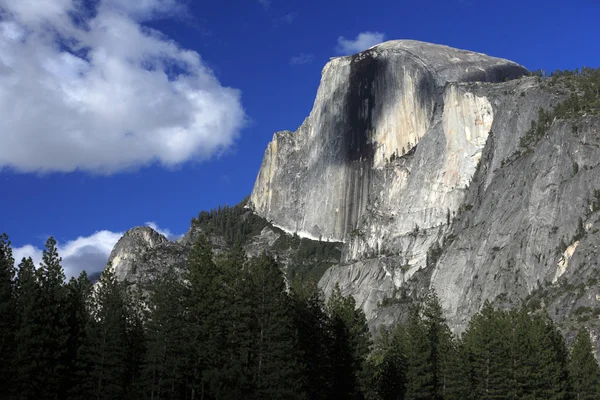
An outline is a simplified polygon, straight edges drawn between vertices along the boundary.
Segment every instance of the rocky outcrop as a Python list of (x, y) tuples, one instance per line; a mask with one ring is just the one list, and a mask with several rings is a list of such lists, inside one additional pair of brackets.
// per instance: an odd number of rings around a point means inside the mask
[[(215, 212), (201, 214), (184, 237), (174, 244), (147, 227), (129, 230), (112, 252), (110, 262), (120, 280), (148, 280), (170, 266), (183, 266), (191, 245), (201, 235), (207, 235), (217, 255), (230, 248), (232, 232), (244, 234), (244, 251), (251, 257), (269, 250), (279, 258), (288, 276), (318, 279), (327, 296), (337, 284), (344, 295), (352, 295), (367, 314), (372, 329), (406, 317), (406, 305), (433, 287), (439, 296), (453, 331), (461, 332), (487, 299), (502, 307), (517, 307), (524, 302), (533, 309), (545, 309), (568, 337), (583, 324), (600, 340), (600, 249), (600, 117), (586, 115), (566, 120), (555, 118), (541, 136), (532, 139), (531, 123), (538, 119), (538, 109), (550, 110), (570, 93), (528, 73), (524, 68), (512, 62), (476, 53), (414, 41), (392, 41), (353, 56), (334, 58), (325, 67), (312, 112), (296, 132), (277, 132), (269, 143), (248, 205), (241, 205), (219, 223)], [(241, 224), (233, 229), (228, 223), (233, 220)], [(297, 235), (314, 240), (304, 242)], [(218, 231), (226, 224), (228, 232)]]
[(165, 237), (146, 225), (128, 230), (115, 246), (109, 256), (108, 265), (114, 272), (117, 279), (121, 281), (127, 281), (133, 283), (146, 282), (151, 280), (170, 267), (177, 267), (186, 261), (187, 253), (183, 247), (170, 241)]
[(402, 312), (385, 299), (396, 299), (399, 292), (413, 294), (432, 288), (438, 292), (452, 328), (459, 333), (487, 299), (508, 308), (536, 298), (569, 333), (578, 323), (597, 324), (600, 313), (600, 292), (597, 283), (599, 212), (591, 205), (600, 183), (600, 118), (589, 116), (573, 121), (553, 121), (551, 128), (528, 149), (521, 142), (541, 109), (550, 110), (568, 94), (550, 86), (515, 63), (475, 53), (412, 41), (391, 41), (354, 56), (332, 59), (324, 69), (313, 110), (297, 132), (277, 132), (268, 147), (249, 203), (255, 212), (288, 231), (308, 236), (344, 241), (342, 263), (327, 270), (319, 284), (328, 295), (337, 283), (345, 294), (352, 294), (371, 320), (385, 325)]
[[(227, 234), (209, 224), (203, 224), (196, 221), (191, 226), (187, 233), (176, 242), (172, 242), (151, 228), (146, 226), (133, 228), (125, 233), (112, 250), (108, 263), (109, 267), (113, 270), (118, 280), (143, 285), (150, 283), (160, 275), (172, 268), (181, 273), (186, 266), (189, 252), (201, 235), (209, 240), (216, 261), (234, 247), (232, 242), (226, 239)], [(271, 225), (265, 220), (246, 210), (236, 221), (237, 229), (244, 230), (240, 225), (252, 218), (252, 222), (262, 228), (242, 239), (242, 246), (248, 258), (255, 257), (265, 252), (273, 254), (281, 265), (287, 277), (318, 280), (329, 266), (340, 262), (341, 243), (318, 242), (293, 236)], [(245, 204), (243, 203), (233, 208), (243, 209)], [(235, 220), (230, 214), (229, 221)]]
[[(417, 225), (424, 227), (439, 225), (445, 219), (447, 208), (457, 209), (463, 190), (473, 172), (493, 118), (490, 105), (485, 98), (477, 97), (450, 83), (474, 81), (502, 81), (526, 74), (524, 68), (512, 62), (462, 50), (414, 41), (392, 41), (354, 56), (334, 58), (325, 66), (313, 110), (297, 132), (280, 132), (275, 134), (266, 151), (250, 201), (254, 211), (284, 229), (309, 237), (344, 241), (361, 226), (361, 219), (370, 214), (379, 214), (395, 219), (368, 238), (369, 246), (353, 246), (348, 256), (357, 258), (385, 243), (375, 243), (390, 226), (395, 230), (387, 236), (397, 236), (397, 232), (409, 232)], [(390, 164), (413, 151), (418, 146), (423, 148), (411, 160), (390, 169)]]

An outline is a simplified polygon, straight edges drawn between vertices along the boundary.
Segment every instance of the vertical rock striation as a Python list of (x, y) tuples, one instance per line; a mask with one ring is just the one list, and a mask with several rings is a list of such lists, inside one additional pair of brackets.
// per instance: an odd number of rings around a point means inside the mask
[[(475, 171), (494, 120), (494, 107), (485, 95), (474, 93), (466, 82), (501, 82), (523, 76), (528, 71), (513, 62), (476, 53), (414, 41), (391, 41), (353, 56), (332, 59), (325, 67), (312, 112), (297, 131), (276, 133), (266, 152), (250, 201), (253, 210), (279, 227), (305, 236), (345, 242), (342, 265), (329, 270), (320, 282), (327, 292), (338, 282), (346, 293), (352, 293), (369, 315), (391, 288), (397, 287), (425, 264), (427, 248), (448, 231), (450, 219), (455, 215), (465, 196), (466, 189)], [(348, 279), (347, 265), (366, 259), (374, 260), (358, 268), (373, 279)], [(396, 268), (391, 270), (379, 259), (393, 255)]]

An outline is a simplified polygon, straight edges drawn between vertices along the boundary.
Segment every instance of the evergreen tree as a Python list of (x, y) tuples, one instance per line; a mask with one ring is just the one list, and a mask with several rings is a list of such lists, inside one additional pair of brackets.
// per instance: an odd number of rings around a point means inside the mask
[(440, 400), (444, 398), (450, 372), (453, 367), (452, 362), (449, 358), (452, 347), (452, 334), (446, 322), (441, 304), (433, 289), (426, 294), (422, 313), (429, 346), (427, 364), (431, 372), (431, 379), (432, 389), (431, 398), (435, 400)]
[(14, 365), (15, 336), (17, 325), (16, 289), (14, 261), (8, 237), (5, 233), (0, 236), (0, 397), (8, 397), (15, 392), (12, 391), (15, 376), (13, 375), (15, 364)]
[(333, 342), (330, 326), (330, 321), (325, 309), (325, 304), (322, 293), (317, 286), (316, 282), (313, 281), (303, 284), (296, 280), (291, 294), (293, 305), (293, 314), (295, 326), (298, 333), (298, 340), (300, 363), (303, 370), (303, 387), (308, 399), (326, 399), (331, 398), (331, 383), (328, 378), (332, 375), (332, 370), (330, 350)]
[(334, 398), (345, 399), (358, 399), (362, 397), (361, 388), (368, 386), (368, 378), (365, 372), (365, 365), (371, 342), (365, 315), (362, 310), (356, 308), (356, 303), (352, 296), (344, 297), (341, 293), (340, 287), (336, 285), (332, 294), (327, 303), (327, 309), (331, 324), (333, 339), (332, 355), (333, 375), (331, 379)]
[(463, 337), (464, 346), (470, 360), (469, 367), (469, 375), (472, 380), (472, 394), (475, 399), (506, 399), (513, 391), (512, 357), (511, 338), (512, 323), (509, 315), (505, 312), (494, 310), (490, 303), (486, 301), (481, 311), (472, 318)]
[(78, 357), (79, 350), (85, 343), (86, 326), (90, 317), (89, 311), (92, 289), (92, 285), (85, 271), (82, 271), (77, 279), (71, 278), (67, 286), (66, 302), (65, 311), (69, 330), (64, 362), (66, 366), (66, 375), (63, 390), (61, 394), (61, 398), (72, 397), (77, 397), (78, 372), (80, 367)]
[(87, 322), (85, 344), (80, 348), (81, 372), (80, 384), (77, 391), (80, 399), (108, 399), (117, 400), (126, 398), (128, 342), (128, 313), (125, 295), (125, 285), (117, 281), (112, 269), (109, 265), (103, 272), (95, 290), (92, 316)]
[(409, 400), (434, 399), (434, 372), (430, 362), (433, 356), (427, 327), (420, 315), (420, 308), (416, 306), (411, 309), (406, 330), (406, 345), (407, 364), (406, 373), (407, 377), (406, 398)]
[(67, 290), (65, 284), (65, 276), (58, 253), (55, 239), (51, 236), (47, 241), (42, 256), (42, 263), (36, 272), (40, 283), (40, 307), (38, 311), (41, 338), (40, 371), (43, 381), (45, 398), (56, 399), (64, 396), (65, 381), (68, 380), (66, 364), (67, 344), (69, 337), (69, 328), (65, 311)]
[(469, 357), (461, 340), (454, 337), (444, 357), (444, 375), (445, 379), (444, 392), (444, 400), (467, 400), (472, 399), (471, 380), (469, 364)]
[(254, 395), (246, 398), (265, 399), (294, 399), (303, 397), (297, 353), (297, 340), (291, 312), (291, 301), (286, 292), (286, 288), (282, 273), (279, 265), (271, 256), (264, 254), (249, 261), (248, 265), (254, 310), (254, 320), (252, 324), (252, 362)]
[(145, 326), (147, 322), (147, 310), (146, 305), (148, 302), (143, 290), (138, 286), (131, 286), (125, 292), (126, 310), (127, 322), (126, 327), (127, 331), (127, 351), (125, 355), (126, 359), (126, 372), (125, 376), (126, 398), (129, 400), (143, 399), (145, 388), (142, 381), (147, 346)]
[(569, 368), (572, 391), (572, 396), (574, 400), (594, 400), (600, 398), (600, 368), (593, 354), (593, 349), (589, 335), (585, 329), (579, 331), (574, 343)]
[(221, 351), (221, 362), (218, 374), (213, 381), (213, 391), (218, 399), (229, 399), (233, 400), (250, 396), (254, 391), (253, 379), (254, 355), (254, 334), (257, 325), (255, 317), (256, 311), (251, 277), (245, 253), (238, 243), (231, 252), (221, 259), (218, 265), (223, 274), (222, 295), (225, 299), (224, 304), (220, 311), (222, 321), (225, 322), (224, 335), (226, 348)]
[(406, 328), (402, 325), (397, 325), (391, 332), (383, 329), (380, 333), (379, 339), (374, 350), (369, 358), (369, 368), (372, 372), (372, 381), (371, 388), (375, 393), (367, 393), (367, 399), (396, 400), (401, 400), (405, 398), (406, 386), (406, 371), (407, 367), (406, 350), (405, 346), (406, 342)]
[(567, 363), (567, 355), (564, 341), (548, 317), (543, 315), (529, 316), (526, 310), (522, 310), (511, 314), (513, 325), (512, 363), (514, 384), (513, 395), (520, 399), (555, 399), (559, 400), (566, 399), (568, 395)]
[(187, 351), (188, 347), (186, 342), (187, 334), (185, 300), (185, 287), (174, 270), (170, 270), (154, 282), (149, 300), (149, 317), (147, 325), (148, 339), (144, 378), (148, 397), (152, 399), (184, 399), (186, 395)]
[(16, 366), (15, 387), (19, 397), (27, 399), (40, 397), (44, 391), (43, 376), (44, 371), (40, 370), (43, 343), (41, 339), (42, 335), (42, 327), (39, 322), (39, 314), (41, 307), (41, 292), (32, 258), (22, 259), (18, 267), (17, 282), (17, 309), (18, 319), (16, 349)]
[(219, 312), (223, 306), (218, 298), (219, 294), (221, 275), (213, 260), (212, 250), (207, 239), (202, 236), (194, 245), (190, 253), (185, 278), (188, 283), (187, 304), (189, 312), (189, 341), (191, 347), (189, 353), (189, 370), (191, 374), (189, 385), (192, 399), (199, 398), (203, 399), (208, 396), (211, 383), (218, 368), (220, 357), (219, 350), (220, 344), (224, 337), (223, 324), (219, 317)]

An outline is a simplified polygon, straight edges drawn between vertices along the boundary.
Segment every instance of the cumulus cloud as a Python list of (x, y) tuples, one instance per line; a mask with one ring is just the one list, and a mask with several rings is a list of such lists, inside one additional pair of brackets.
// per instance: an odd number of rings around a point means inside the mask
[[(102, 271), (106, 266), (110, 253), (117, 242), (122, 236), (124, 232), (114, 232), (106, 230), (102, 230), (85, 237), (81, 237), (62, 243), (57, 244), (59, 254), (62, 258), (62, 265), (65, 271), (66, 277), (78, 276), (82, 270), (86, 270), (90, 274)], [(20, 263), (23, 258), (31, 257), (37, 267), (42, 261), (42, 248), (29, 244), (13, 249), (13, 256), (17, 265)], [(165, 236), (170, 240), (174, 240), (182, 236), (174, 234), (168, 229), (162, 229), (152, 222), (146, 224)]]
[(99, 173), (109, 173), (156, 163), (166, 166), (173, 166), (192, 160), (204, 160), (227, 149), (234, 143), (246, 119), (238, 90), (223, 86), (195, 51), (184, 49), (161, 33), (144, 25), (146, 21), (181, 13), (184, 9), (178, 0), (98, 0), (93, 11), (83, 6), (82, 0), (0, 0), (0, 117), (2, 124), (0, 131), (0, 168), (7, 167), (23, 172), (84, 170)]
[(338, 43), (336, 49), (337, 52), (344, 55), (348, 55), (357, 53), (368, 49), (384, 41), (385, 39), (385, 34), (377, 32), (371, 32), (367, 31), (359, 34), (354, 40), (347, 39), (341, 35), (338, 39)]
[(290, 64), (293, 65), (302, 65), (311, 63), (314, 59), (314, 55), (312, 54), (307, 54), (303, 53), (299, 55), (291, 58), (290, 60)]

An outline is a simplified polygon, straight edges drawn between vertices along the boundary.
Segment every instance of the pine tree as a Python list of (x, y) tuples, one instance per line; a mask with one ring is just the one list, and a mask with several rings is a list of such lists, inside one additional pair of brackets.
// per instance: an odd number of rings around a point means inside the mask
[(486, 301), (481, 311), (472, 318), (463, 337), (464, 346), (470, 360), (469, 367), (469, 375), (472, 380), (472, 394), (475, 399), (485, 398), (491, 400), (504, 399), (513, 392), (514, 385), (513, 380), (511, 337), (512, 324), (509, 315), (505, 312), (494, 310), (490, 303)]
[(221, 353), (220, 369), (213, 380), (212, 390), (218, 399), (229, 399), (234, 400), (248, 397), (256, 391), (253, 384), (254, 376), (254, 334), (257, 325), (255, 315), (256, 311), (251, 277), (245, 253), (239, 243), (217, 264), (223, 274), (223, 280), (221, 288), (224, 304), (220, 311), (222, 321), (225, 322), (224, 331), (224, 343), (226, 347)]
[(291, 293), (294, 323), (298, 333), (299, 361), (303, 369), (303, 387), (308, 399), (326, 399), (331, 398), (331, 383), (328, 378), (332, 373), (331, 356), (330, 351), (333, 341), (330, 327), (331, 323), (325, 309), (323, 294), (314, 281), (303, 284), (296, 280)]
[(148, 302), (147, 297), (142, 289), (138, 286), (130, 286), (125, 291), (125, 295), (127, 322), (126, 326), (127, 342), (126, 362), (125, 366), (126, 372), (125, 376), (126, 398), (129, 400), (140, 400), (144, 399), (144, 392), (145, 388), (142, 381), (142, 377), (147, 349), (146, 331), (145, 326), (147, 322), (147, 310), (146, 305)]
[(78, 391), (81, 399), (112, 399), (117, 400), (126, 398), (127, 388), (127, 374), (128, 324), (127, 305), (125, 297), (125, 287), (123, 283), (117, 281), (112, 269), (109, 265), (103, 272), (95, 290), (91, 317), (88, 321), (86, 328), (86, 338), (85, 343), (80, 350), (81, 368), (82, 375)]
[(85, 344), (85, 329), (90, 317), (89, 312), (92, 290), (92, 285), (89, 280), (86, 272), (82, 271), (77, 279), (71, 278), (67, 286), (66, 303), (65, 310), (67, 317), (67, 322), (69, 329), (67, 345), (67, 349), (65, 353), (66, 377), (61, 398), (72, 397), (77, 397), (77, 392), (79, 365), (78, 355), (80, 348)]
[(593, 347), (588, 332), (584, 329), (579, 331), (574, 343), (569, 368), (572, 391), (572, 398), (575, 400), (594, 400), (600, 398), (600, 368), (593, 355)]
[(153, 283), (149, 301), (149, 317), (147, 325), (148, 337), (146, 360), (144, 375), (148, 397), (152, 399), (184, 399), (186, 394), (186, 366), (187, 351), (186, 312), (184, 299), (185, 288), (176, 272), (171, 269)]
[(515, 397), (522, 399), (551, 399), (562, 400), (568, 397), (567, 354), (563, 338), (548, 317), (544, 315), (529, 316), (524, 308), (520, 311), (511, 313), (513, 329), (512, 336), (512, 364), (514, 385), (512, 389)]
[(221, 278), (220, 272), (213, 261), (212, 250), (208, 241), (205, 237), (200, 237), (190, 252), (187, 269), (185, 273), (185, 279), (188, 283), (187, 305), (190, 317), (189, 324), (190, 333), (189, 369), (191, 373), (189, 389), (191, 393), (191, 398), (205, 398), (209, 393), (210, 386), (219, 363), (220, 356), (219, 352), (220, 344), (224, 337), (223, 324), (219, 317), (219, 312), (223, 306), (218, 298)]
[(398, 325), (389, 332), (386, 330), (381, 331), (377, 345), (369, 358), (369, 368), (372, 372), (372, 382), (371, 387), (375, 394), (367, 393), (367, 398), (386, 400), (401, 400), (405, 398), (406, 388), (406, 373), (407, 367), (406, 350), (405, 346), (406, 342), (406, 328), (402, 325)]
[(428, 367), (431, 371), (432, 387), (431, 399), (440, 400), (444, 398), (451, 367), (449, 358), (452, 347), (452, 334), (446, 322), (443, 312), (441, 304), (435, 292), (432, 290), (427, 293), (424, 301), (423, 312), (423, 318), (429, 344), (429, 357), (427, 361)]
[(419, 307), (415, 306), (411, 309), (406, 330), (406, 342), (405, 346), (407, 353), (407, 364), (406, 373), (407, 377), (406, 398), (408, 400), (434, 399), (434, 374), (430, 362), (433, 356), (428, 333), (428, 329), (420, 315), (420, 311)]
[(356, 399), (361, 398), (361, 388), (368, 386), (368, 377), (365, 372), (365, 365), (371, 343), (365, 315), (363, 311), (357, 308), (353, 296), (344, 297), (341, 293), (340, 287), (336, 285), (332, 294), (327, 303), (327, 309), (330, 320), (333, 339), (332, 355), (333, 375), (331, 379), (333, 395), (337, 398), (344, 399)]
[(473, 399), (469, 362), (469, 357), (461, 340), (457, 338), (453, 338), (451, 345), (444, 357), (444, 375), (445, 379), (444, 400), (468, 400)]
[(16, 349), (16, 375), (15, 384), (18, 395), (22, 398), (39, 398), (44, 391), (43, 372), (40, 368), (43, 343), (41, 339), (42, 333), (39, 321), (39, 314), (41, 307), (41, 292), (32, 258), (22, 259), (18, 267), (16, 293), (17, 291), (17, 311), (18, 319)]
[(55, 239), (51, 236), (47, 241), (42, 256), (42, 263), (36, 272), (40, 283), (40, 308), (38, 312), (40, 325), (42, 334), (40, 338), (41, 344), (40, 365), (44, 388), (44, 397), (52, 399), (60, 398), (64, 396), (63, 390), (67, 376), (65, 357), (67, 353), (67, 344), (69, 336), (69, 329), (65, 310), (67, 293), (65, 283), (65, 276), (58, 253)]
[(14, 354), (15, 346), (15, 337), (17, 326), (16, 299), (16, 285), (15, 278), (16, 273), (9, 239), (5, 233), (0, 236), (0, 397), (7, 398), (14, 393), (13, 389), (15, 376), (13, 374), (15, 366)]
[(265, 399), (294, 399), (303, 397), (299, 371), (296, 336), (291, 311), (291, 302), (286, 290), (284, 279), (279, 264), (270, 256), (264, 254), (249, 261), (248, 265), (254, 310), (254, 320), (252, 324), (252, 363), (254, 395), (246, 398)]

